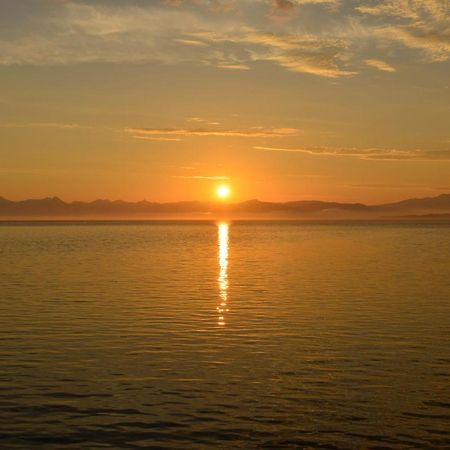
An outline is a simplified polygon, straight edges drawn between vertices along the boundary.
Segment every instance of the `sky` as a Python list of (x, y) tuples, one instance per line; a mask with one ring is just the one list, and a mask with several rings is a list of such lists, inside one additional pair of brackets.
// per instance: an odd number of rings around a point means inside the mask
[(212, 200), (218, 183), (230, 184), (233, 202), (251, 199), (282, 201), (310, 199), (378, 203), (450, 193), (450, 116), (449, 112), (450, 0), (0, 0), (0, 195), (12, 200), (57, 196), (67, 201), (106, 199), (165, 201)]

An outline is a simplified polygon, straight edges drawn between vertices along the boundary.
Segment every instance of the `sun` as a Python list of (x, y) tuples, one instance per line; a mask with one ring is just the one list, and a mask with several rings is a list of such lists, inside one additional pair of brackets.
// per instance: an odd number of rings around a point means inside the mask
[(222, 184), (223, 185), (219, 185), (216, 189), (216, 194), (220, 199), (224, 200), (230, 197), (231, 191), (230, 187), (228, 185)]

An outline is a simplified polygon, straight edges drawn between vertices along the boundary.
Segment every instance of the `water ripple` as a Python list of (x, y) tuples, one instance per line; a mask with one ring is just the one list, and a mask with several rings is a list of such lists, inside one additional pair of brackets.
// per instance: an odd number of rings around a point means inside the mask
[(222, 448), (423, 449), (450, 448), (450, 338), (448, 322), (450, 315), (450, 226), (443, 224), (310, 225), (273, 223), (171, 223), (64, 226), (1, 226), (0, 243), (0, 447), (7, 449), (178, 449)]

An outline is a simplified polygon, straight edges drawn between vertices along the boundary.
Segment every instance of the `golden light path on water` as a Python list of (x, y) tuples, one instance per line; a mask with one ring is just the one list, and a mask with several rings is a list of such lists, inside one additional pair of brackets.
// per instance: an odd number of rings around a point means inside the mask
[(225, 313), (229, 311), (227, 303), (228, 299), (228, 289), (229, 285), (228, 280), (228, 264), (229, 242), (229, 224), (223, 222), (218, 224), (218, 246), (219, 268), (219, 274), (218, 278), (220, 302), (219, 306), (217, 307), (218, 315), (218, 325), (223, 326), (225, 325)]

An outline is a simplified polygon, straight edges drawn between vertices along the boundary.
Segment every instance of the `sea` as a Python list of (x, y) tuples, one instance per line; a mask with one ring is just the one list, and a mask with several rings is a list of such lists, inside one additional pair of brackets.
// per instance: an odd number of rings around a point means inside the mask
[(200, 222), (190, 221), (118, 222), (1, 222), (0, 227), (0, 449), (81, 449), (85, 450), (128, 449), (450, 449), (450, 222)]

